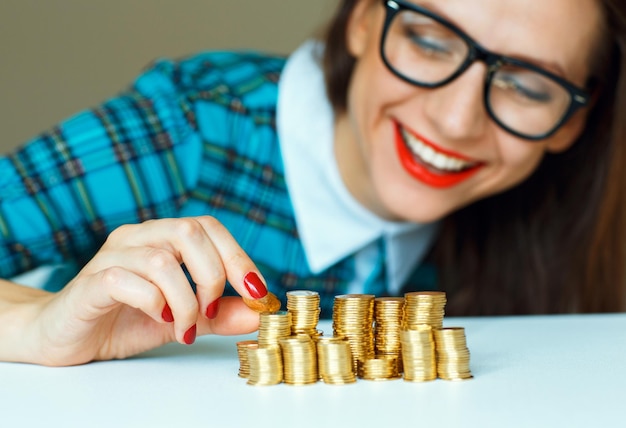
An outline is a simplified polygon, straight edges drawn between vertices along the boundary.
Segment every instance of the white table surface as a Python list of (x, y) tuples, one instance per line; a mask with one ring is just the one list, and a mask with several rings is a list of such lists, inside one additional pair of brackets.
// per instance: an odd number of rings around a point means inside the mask
[[(268, 426), (325, 427), (587, 427), (626, 426), (626, 314), (604, 315), (467, 318), (447, 318), (444, 326), (465, 326), (474, 379), (462, 382), (438, 381), (413, 383), (400, 380), (377, 382), (360, 380), (355, 384), (339, 386), (320, 383), (307, 386), (249, 386), (238, 374), (237, 341), (257, 336), (202, 337), (192, 346), (171, 344), (128, 360), (95, 363), (70, 368), (49, 368), (23, 364), (0, 363), (0, 427), (263, 427)], [(329, 321), (319, 324), (328, 336), (331, 331)]]

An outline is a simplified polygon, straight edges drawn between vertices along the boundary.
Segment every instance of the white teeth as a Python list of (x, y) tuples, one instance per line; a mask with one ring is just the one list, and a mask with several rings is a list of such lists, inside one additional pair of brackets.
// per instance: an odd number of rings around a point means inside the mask
[(453, 158), (435, 151), (432, 147), (427, 145), (404, 130), (402, 130), (402, 135), (414, 154), (426, 163), (427, 163), (440, 170), (449, 171), (459, 171), (473, 165), (472, 163), (461, 160), (457, 158)]

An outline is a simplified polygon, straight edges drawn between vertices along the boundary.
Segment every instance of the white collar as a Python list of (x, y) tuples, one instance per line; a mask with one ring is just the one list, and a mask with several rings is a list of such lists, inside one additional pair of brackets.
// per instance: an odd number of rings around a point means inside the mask
[(295, 212), (296, 221), (310, 269), (314, 274), (324, 270), (346, 257), (355, 253), (382, 236), (386, 238), (387, 273), (392, 288), (397, 288), (405, 280), (428, 249), (434, 230), (434, 226), (384, 221), (360, 205), (347, 190), (341, 178), (333, 151), (334, 123), (333, 111), (326, 96), (324, 77), (318, 61), (324, 47), (318, 42), (309, 41), (296, 50), (288, 60), (280, 78), (277, 112), (277, 126), (285, 170), (286, 180)]

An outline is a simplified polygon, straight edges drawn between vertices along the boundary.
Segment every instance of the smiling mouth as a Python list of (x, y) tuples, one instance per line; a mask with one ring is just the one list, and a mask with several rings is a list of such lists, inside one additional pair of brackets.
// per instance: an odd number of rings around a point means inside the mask
[(396, 123), (396, 145), (402, 165), (411, 176), (430, 186), (440, 188), (450, 187), (460, 183), (474, 175), (484, 164), (480, 162), (472, 161), (459, 155), (441, 149), (421, 139)]

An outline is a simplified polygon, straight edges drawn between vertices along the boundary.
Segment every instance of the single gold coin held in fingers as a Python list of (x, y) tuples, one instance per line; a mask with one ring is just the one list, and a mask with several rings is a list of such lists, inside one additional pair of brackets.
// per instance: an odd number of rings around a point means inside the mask
[(268, 292), (265, 296), (259, 299), (252, 299), (244, 297), (243, 298), (244, 303), (250, 308), (256, 312), (262, 313), (265, 312), (271, 312), (271, 313), (279, 311), (281, 307), (281, 302), (272, 292)]

